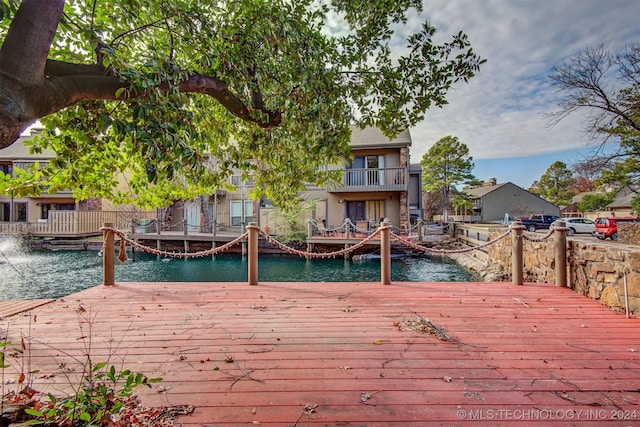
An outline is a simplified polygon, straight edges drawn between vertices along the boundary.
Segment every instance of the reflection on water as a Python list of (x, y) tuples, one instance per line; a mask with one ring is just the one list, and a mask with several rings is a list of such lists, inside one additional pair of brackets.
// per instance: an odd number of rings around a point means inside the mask
[[(0, 242), (0, 299), (7, 300), (49, 298), (58, 298), (102, 283), (102, 257), (95, 251), (32, 251), (21, 245), (20, 241), (3, 238)], [(221, 255), (212, 260), (208, 258), (182, 259), (159, 259), (153, 255), (136, 253), (135, 260), (122, 264), (116, 263), (115, 281), (184, 282), (198, 282), (247, 281), (247, 260), (235, 255)], [(259, 281), (295, 281), (318, 282), (355, 281), (380, 281), (380, 261), (354, 262), (339, 259), (311, 260), (295, 257), (262, 256), (259, 260), (258, 275)], [(478, 281), (478, 277), (447, 258), (437, 257), (392, 259), (391, 280), (396, 281)]]

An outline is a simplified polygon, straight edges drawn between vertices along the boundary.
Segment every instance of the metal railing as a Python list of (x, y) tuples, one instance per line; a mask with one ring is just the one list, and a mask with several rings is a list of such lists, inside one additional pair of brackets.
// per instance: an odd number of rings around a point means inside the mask
[(0, 235), (25, 235), (39, 237), (47, 237), (51, 236), (70, 237), (94, 235), (101, 234), (100, 228), (107, 222), (114, 224), (123, 229), (129, 228), (133, 222), (143, 219), (154, 219), (156, 215), (154, 211), (138, 211), (134, 213), (130, 211), (59, 211), (50, 211), (48, 219), (37, 222), (0, 222)]
[(405, 191), (408, 189), (407, 168), (396, 167), (398, 168), (374, 168), (344, 169), (343, 174), (342, 185), (329, 188), (329, 191), (338, 192), (360, 192), (383, 191)]

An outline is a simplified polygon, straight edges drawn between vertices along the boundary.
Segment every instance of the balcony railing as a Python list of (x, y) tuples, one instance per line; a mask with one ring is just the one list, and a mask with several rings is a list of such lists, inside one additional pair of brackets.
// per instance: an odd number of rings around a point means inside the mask
[[(105, 223), (113, 223), (117, 228), (130, 229), (134, 215), (130, 212), (118, 211), (50, 211), (48, 220), (42, 220), (36, 223), (22, 222), (0, 222), (0, 235), (26, 235), (46, 237), (46, 236), (75, 237), (94, 235), (100, 234), (100, 228)], [(138, 212), (135, 214), (136, 220), (145, 219), (155, 219), (156, 215), (153, 211)]]
[(404, 191), (408, 190), (408, 185), (407, 168), (402, 168), (374, 168), (352, 169), (344, 169), (343, 175), (342, 185), (329, 188), (329, 192), (367, 192), (390, 191)]

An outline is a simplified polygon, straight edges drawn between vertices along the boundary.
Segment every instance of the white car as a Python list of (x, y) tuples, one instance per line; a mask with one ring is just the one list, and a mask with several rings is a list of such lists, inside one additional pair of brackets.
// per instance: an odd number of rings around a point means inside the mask
[(567, 234), (570, 236), (579, 233), (590, 234), (594, 231), (595, 227), (595, 222), (591, 220), (584, 218), (570, 217), (572, 218), (560, 218), (561, 221), (565, 221), (567, 229), (568, 227)]

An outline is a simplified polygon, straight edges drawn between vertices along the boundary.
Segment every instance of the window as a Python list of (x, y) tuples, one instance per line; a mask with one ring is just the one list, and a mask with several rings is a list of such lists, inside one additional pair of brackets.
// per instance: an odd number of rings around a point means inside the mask
[(11, 221), (10, 220), (10, 203), (8, 203), (2, 202), (4, 203), (0, 203), (0, 221), (7, 222)]
[(27, 220), (27, 203), (24, 203), (20, 202), (18, 203), (14, 203), (14, 221), (17, 222), (26, 222)]
[[(366, 156), (356, 156), (347, 169), (356, 169), (348, 174), (348, 185), (384, 185), (384, 155), (370, 155)], [(361, 169), (360, 171), (356, 170)]]
[(230, 204), (230, 226), (242, 226), (242, 201), (231, 201)]
[(230, 222), (231, 226), (236, 226), (246, 225), (253, 220), (254, 213), (253, 212), (253, 201), (245, 200), (235, 200), (230, 202)]
[(11, 175), (12, 173), (13, 167), (12, 169), (12, 164), (8, 163), (0, 163), (0, 172), (2, 172), (6, 175)]
[(347, 217), (353, 221), (362, 220), (376, 221), (376, 222), (385, 217), (385, 200), (368, 200), (366, 201), (347, 201), (346, 205), (347, 213)]

